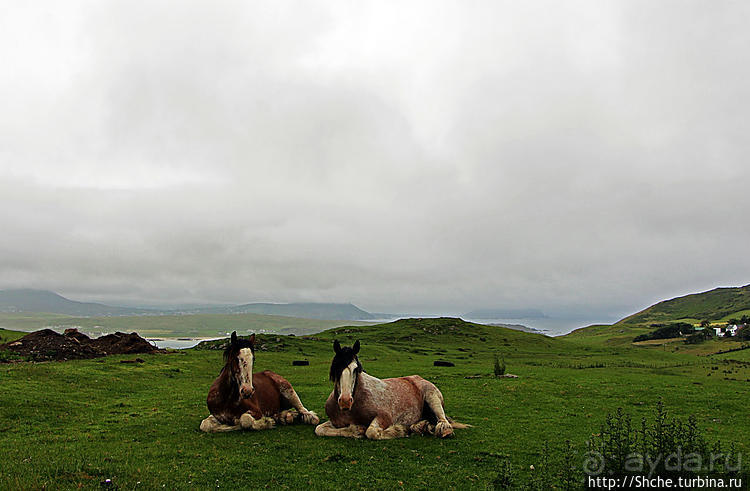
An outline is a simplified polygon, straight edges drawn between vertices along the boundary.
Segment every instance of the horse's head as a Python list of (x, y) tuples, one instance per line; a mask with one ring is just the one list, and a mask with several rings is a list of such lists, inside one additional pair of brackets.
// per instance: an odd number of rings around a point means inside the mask
[(360, 347), (360, 342), (356, 341), (353, 347), (342, 347), (337, 339), (333, 345), (335, 354), (331, 366), (329, 374), (329, 379), (335, 383), (335, 387), (339, 395), (338, 400), (339, 408), (343, 410), (350, 410), (353, 404), (353, 400), (354, 392), (359, 374), (363, 371), (362, 366), (357, 357)]
[(224, 368), (230, 371), (230, 375), (234, 378), (239, 388), (240, 397), (245, 398), (251, 398), (255, 390), (253, 383), (252, 376), (254, 357), (255, 334), (252, 334), (248, 340), (238, 338), (235, 330), (232, 334), (230, 344), (226, 349), (224, 353), (224, 357), (226, 365)]

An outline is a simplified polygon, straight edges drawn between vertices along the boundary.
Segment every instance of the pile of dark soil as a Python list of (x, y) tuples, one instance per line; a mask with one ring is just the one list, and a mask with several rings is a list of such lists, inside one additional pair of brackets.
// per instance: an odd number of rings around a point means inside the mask
[(0, 346), (0, 351), (6, 350), (17, 354), (22, 358), (37, 361), (84, 359), (95, 358), (115, 354), (158, 353), (166, 351), (157, 348), (141, 337), (136, 333), (127, 334), (118, 332), (93, 339), (75, 329), (67, 329), (63, 335), (49, 329), (42, 330), (33, 332), (17, 340)]

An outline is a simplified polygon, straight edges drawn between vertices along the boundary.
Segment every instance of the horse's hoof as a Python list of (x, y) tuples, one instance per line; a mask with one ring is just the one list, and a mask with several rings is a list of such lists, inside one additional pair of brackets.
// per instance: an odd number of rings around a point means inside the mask
[(262, 418), (253, 422), (252, 427), (253, 430), (263, 430), (270, 429), (275, 427), (275, 422), (273, 418), (267, 417), (262, 417)]
[(428, 434), (429, 432), (429, 423), (427, 420), (423, 420), (410, 426), (410, 432), (421, 435)]
[(303, 423), (306, 424), (315, 425), (319, 424), (320, 420), (316, 413), (312, 411), (309, 411), (309, 412), (301, 414), (301, 418)]
[(248, 413), (244, 413), (239, 419), (239, 423), (242, 429), (252, 429), (255, 422), (255, 419)]
[(435, 427), (435, 435), (441, 438), (449, 437), (453, 435), (453, 430), (449, 422), (443, 421), (439, 421)]
[(200, 430), (207, 433), (211, 432), (213, 426), (212, 422), (211, 417), (208, 417), (203, 420), (200, 425)]

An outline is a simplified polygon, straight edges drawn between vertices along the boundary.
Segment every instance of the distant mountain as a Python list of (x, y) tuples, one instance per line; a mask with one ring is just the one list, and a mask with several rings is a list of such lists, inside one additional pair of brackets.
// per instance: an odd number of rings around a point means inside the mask
[(202, 313), (251, 313), (315, 319), (360, 320), (382, 319), (384, 314), (372, 314), (349, 303), (291, 303), (285, 304), (263, 303), (251, 303), (237, 306), (200, 309)]
[(0, 291), (0, 312), (39, 312), (63, 314), (88, 317), (90, 316), (125, 315), (137, 315), (151, 313), (156, 313), (156, 311), (141, 309), (109, 306), (97, 303), (85, 303), (70, 300), (51, 291), (28, 289), (18, 289)]
[(692, 294), (663, 301), (618, 321), (615, 325), (640, 325), (654, 323), (660, 323), (678, 320), (693, 320), (697, 322), (706, 319), (712, 321), (717, 321), (723, 318), (750, 310), (750, 284), (742, 287), (730, 287), (718, 288), (705, 292)]
[(466, 313), (461, 316), (462, 318), (475, 319), (531, 319), (546, 318), (546, 315), (541, 311), (537, 309), (478, 309)]
[(241, 305), (203, 306), (176, 306), (157, 308), (119, 307), (95, 303), (85, 303), (70, 300), (51, 291), (26, 289), (0, 291), (0, 312), (29, 312), (62, 314), (85, 317), (102, 316), (152, 315), (177, 314), (242, 314), (249, 313), (324, 320), (367, 320), (393, 318), (387, 314), (373, 314), (363, 310), (350, 303), (290, 303), (286, 304), (264, 303), (252, 303)]

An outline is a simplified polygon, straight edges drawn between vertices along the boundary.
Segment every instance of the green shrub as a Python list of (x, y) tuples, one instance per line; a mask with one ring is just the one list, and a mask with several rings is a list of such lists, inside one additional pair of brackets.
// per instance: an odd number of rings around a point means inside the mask
[(502, 362), (499, 360), (497, 355), (495, 355), (494, 358), (494, 374), (497, 378), (498, 377), (505, 375), (506, 369), (506, 365), (503, 357)]
[(733, 443), (729, 449), (723, 449), (720, 440), (710, 446), (697, 424), (695, 418), (691, 416), (685, 421), (675, 418), (670, 418), (660, 400), (655, 409), (652, 422), (642, 418), (640, 428), (635, 428), (630, 417), (620, 408), (613, 414), (607, 415), (605, 423), (587, 444), (590, 456), (596, 456), (600, 461), (596, 471), (616, 476), (650, 473), (654, 476), (671, 477), (693, 477), (698, 473), (732, 474), (738, 471), (739, 456), (735, 451)]
[(687, 344), (697, 344), (701, 343), (705, 341), (707, 337), (704, 330), (704, 332), (698, 332), (694, 334), (691, 334), (686, 337), (685, 342)]
[(500, 471), (491, 484), (492, 484), (493, 489), (497, 490), (516, 489), (516, 474), (509, 460), (506, 458), (500, 462)]
[(7, 350), (0, 350), (0, 362), (6, 362), (22, 360), (25, 359), (21, 355), (15, 352)]

